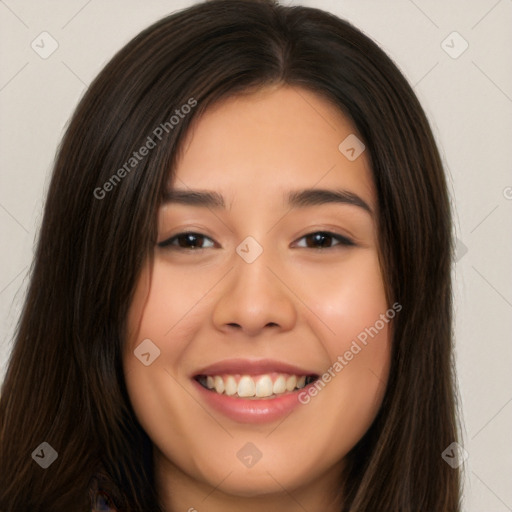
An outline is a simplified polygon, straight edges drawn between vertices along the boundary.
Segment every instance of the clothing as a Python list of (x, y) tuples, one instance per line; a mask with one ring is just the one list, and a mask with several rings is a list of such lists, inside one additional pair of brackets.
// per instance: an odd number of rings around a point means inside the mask
[(114, 506), (113, 501), (109, 494), (101, 489), (110, 488), (110, 479), (102, 466), (100, 466), (92, 477), (89, 488), (89, 497), (91, 505), (91, 512), (118, 512)]
[(116, 509), (111, 507), (110, 499), (107, 494), (101, 491), (96, 491), (92, 499), (92, 507), (91, 512), (117, 512)]

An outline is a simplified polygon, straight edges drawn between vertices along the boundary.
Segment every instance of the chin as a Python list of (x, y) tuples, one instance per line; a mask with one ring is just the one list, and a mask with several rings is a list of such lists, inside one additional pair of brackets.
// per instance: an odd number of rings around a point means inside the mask
[[(283, 488), (289, 492), (295, 488), (297, 484), (294, 485), (293, 478), (291, 482), (288, 476), (285, 480), (284, 475), (274, 475), (271, 471), (272, 477), (263, 469), (257, 474), (253, 474), (243, 471), (231, 473), (217, 489), (230, 496), (242, 498), (262, 498), (275, 496), (284, 492)], [(218, 485), (220, 478), (210, 484), (214, 487)]]
[(228, 464), (216, 469), (207, 475), (203, 473), (203, 477), (209, 485), (230, 496), (242, 498), (260, 498), (276, 496), (288, 492), (292, 492), (297, 489), (311, 484), (312, 472), (303, 471), (297, 472), (298, 466), (292, 467), (284, 461), (282, 462), (273, 460), (266, 464), (261, 460), (251, 468), (244, 468), (241, 463), (239, 469)]

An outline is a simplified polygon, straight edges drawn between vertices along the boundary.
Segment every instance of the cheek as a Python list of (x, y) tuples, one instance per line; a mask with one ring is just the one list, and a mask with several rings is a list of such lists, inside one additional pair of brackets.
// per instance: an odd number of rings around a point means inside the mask
[[(181, 440), (187, 438), (191, 429), (189, 416), (199, 415), (201, 412), (179, 381), (184, 378), (180, 362), (184, 358), (192, 332), (190, 318), (194, 316), (191, 306), (201, 298), (200, 289), (195, 293), (186, 285), (191, 283), (192, 278), (185, 273), (169, 272), (165, 266), (157, 262), (146, 266), (139, 280), (128, 315), (128, 333), (123, 356), (124, 375), (129, 397), (139, 423), (156, 445), (164, 448), (169, 459), (179, 461), (184, 465), (193, 463), (194, 454), (184, 452)], [(148, 339), (157, 347), (154, 358), (150, 345), (150, 364), (145, 366), (133, 353), (143, 341)], [(179, 414), (178, 411), (187, 411), (187, 414)]]
[(355, 255), (338, 266), (328, 270), (322, 269), (313, 274), (310, 270), (306, 277), (302, 277), (303, 287), (303, 294), (314, 308), (318, 318), (327, 326), (329, 348), (337, 351), (344, 347), (345, 340), (354, 338), (368, 327), (373, 326), (381, 314), (385, 314), (388, 309), (384, 284), (376, 252), (368, 250)]
[(158, 347), (167, 367), (176, 369), (173, 362), (183, 357), (183, 352), (187, 347), (188, 342), (193, 336), (194, 329), (202, 323), (196, 319), (202, 315), (201, 301), (208, 289), (204, 274), (182, 268), (179, 272), (160, 262), (156, 261), (152, 266), (148, 264), (144, 270), (137, 286), (128, 316), (128, 337), (125, 349), (125, 365), (134, 366), (133, 351), (142, 340), (148, 338), (152, 340)]
[(303, 395), (304, 403), (315, 401), (331, 413), (329, 421), (334, 437), (337, 429), (343, 426), (348, 446), (355, 443), (362, 436), (373, 420), (380, 406), (385, 390), (389, 371), (391, 339), (391, 322), (396, 313), (387, 302), (383, 280), (376, 252), (366, 251), (347, 261), (337, 269), (327, 273), (309, 274), (303, 285), (303, 296), (307, 296), (317, 318), (318, 332), (323, 332), (321, 340), (330, 364), (319, 380), (317, 388), (311, 390), (312, 395)]
[[(189, 351), (194, 350), (191, 342), (208, 319), (204, 297), (211, 285), (207, 282), (208, 276), (193, 269), (181, 269), (177, 271), (156, 258), (154, 262), (148, 262), (143, 271), (137, 285), (127, 319), (128, 335), (124, 346), (123, 363), (126, 383), (131, 401), (140, 422), (148, 433), (158, 430), (158, 425), (167, 425), (164, 419), (173, 416), (173, 412), (190, 407), (190, 397), (183, 389), (180, 383), (188, 380), (183, 362), (189, 360)], [(148, 344), (149, 349), (143, 352), (150, 352), (150, 364), (146, 366), (134, 354), (142, 343)], [(174, 417), (173, 432), (178, 435), (187, 429), (187, 425), (179, 425), (179, 418)]]

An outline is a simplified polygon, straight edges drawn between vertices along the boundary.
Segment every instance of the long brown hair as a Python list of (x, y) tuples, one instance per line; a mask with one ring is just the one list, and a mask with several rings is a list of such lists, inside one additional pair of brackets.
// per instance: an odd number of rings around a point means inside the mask
[[(321, 10), (297, 6), (285, 7), (269, 0), (212, 0), (170, 15), (143, 31), (116, 54), (90, 86), (71, 119), (57, 155), (25, 302), (0, 399), (0, 465), (3, 473), (0, 491), (0, 510), (50, 511), (88, 510), (88, 490), (100, 466), (109, 483), (101, 484), (122, 511), (161, 511), (154, 482), (152, 444), (135, 417), (124, 382), (121, 360), (127, 313), (141, 267), (151, 255), (156, 239), (156, 215), (164, 188), (179, 156), (180, 143), (190, 126), (209, 106), (225, 97), (280, 83), (306, 88), (328, 99), (353, 121), (367, 148), (377, 193), (380, 257), (389, 303), (399, 302), (404, 308), (394, 320), (391, 371), (384, 400), (373, 425), (347, 456), (347, 472), (339, 487), (344, 497), (344, 511), (459, 511), (460, 475), (441, 458), (442, 451), (458, 438), (455, 379), (453, 371), (451, 266), (452, 256), (451, 210), (442, 164), (426, 117), (408, 82), (379, 47), (349, 23)], [(30, 454), (45, 441), (59, 454), (47, 470), (35, 463)], [(156, 143), (135, 165), (130, 159), (150, 138)], [(177, 123), (169, 121), (178, 108), (195, 103)]]

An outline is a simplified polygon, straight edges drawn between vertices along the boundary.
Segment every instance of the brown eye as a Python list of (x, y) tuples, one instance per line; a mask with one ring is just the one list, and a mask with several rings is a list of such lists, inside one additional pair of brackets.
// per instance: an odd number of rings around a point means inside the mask
[[(319, 231), (308, 234), (301, 238), (302, 239), (306, 240), (306, 245), (300, 245), (301, 247), (312, 248), (327, 249), (331, 248), (337, 245), (348, 246), (354, 246), (355, 244), (353, 241), (341, 235), (329, 232)], [(332, 243), (336, 242), (333, 246)]]
[[(184, 249), (190, 249), (194, 250), (208, 248), (204, 246), (205, 240), (213, 241), (208, 237), (199, 233), (189, 232), (183, 232), (185, 233), (180, 233), (164, 241), (159, 243), (158, 246), (163, 248)], [(214, 246), (213, 242), (211, 246)]]

